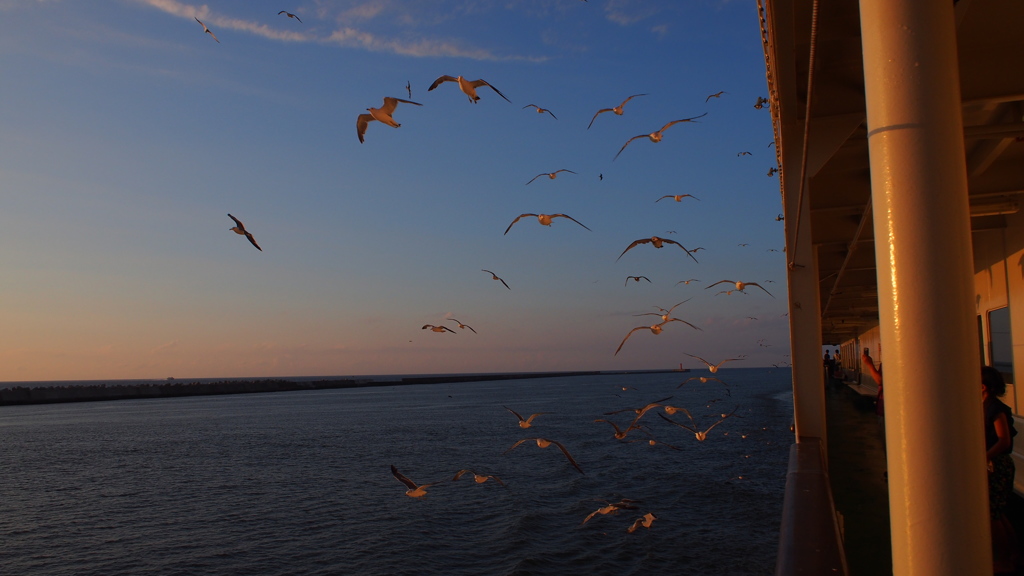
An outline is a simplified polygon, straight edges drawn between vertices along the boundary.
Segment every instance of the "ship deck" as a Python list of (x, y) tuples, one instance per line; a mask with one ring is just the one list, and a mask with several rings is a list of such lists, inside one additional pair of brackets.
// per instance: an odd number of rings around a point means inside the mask
[[(885, 442), (881, 426), (875, 413), (874, 398), (860, 394), (844, 383), (833, 382), (826, 389), (829, 479), (836, 510), (841, 514), (845, 556), (851, 576), (872, 576), (892, 574), (888, 489), (886, 475)], [(1024, 552), (1024, 500), (1017, 495), (1011, 503), (1011, 519), (1017, 532), (1020, 549)], [(1024, 576), (1024, 565), (1017, 570), (1017, 576)]]
[(875, 412), (874, 398), (859, 394), (844, 383), (835, 382), (827, 386), (826, 396), (829, 478), (836, 510), (841, 514), (845, 553), (851, 576), (892, 574), (888, 488), (885, 474), (886, 464), (883, 432)]

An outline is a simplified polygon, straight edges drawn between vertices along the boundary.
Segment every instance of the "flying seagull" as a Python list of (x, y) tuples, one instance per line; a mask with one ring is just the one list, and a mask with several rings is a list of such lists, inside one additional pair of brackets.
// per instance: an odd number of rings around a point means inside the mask
[(510, 288), (506, 282), (501, 278), (491, 271), (482, 269), (482, 271), (486, 272), (492, 275), (492, 279), (498, 281), (500, 281), (506, 288), (510, 290)]
[(653, 334), (658, 335), (663, 331), (663, 326), (669, 322), (676, 321), (682, 322), (696, 329), (696, 327), (685, 321), (675, 318), (670, 318), (669, 320), (650, 326), (642, 326), (632, 329), (624, 338), (613, 355), (617, 355), (625, 343), (633, 333), (639, 330), (646, 329), (650, 330)]
[(556, 441), (537, 437), (532, 437), (528, 438), (525, 438), (518, 441), (505, 451), (506, 454), (523, 443), (533, 439), (540, 448), (546, 448), (553, 444), (559, 448), (572, 466), (581, 474), (585, 474), (583, 471), (564, 446), (560, 443)]
[(531, 107), (535, 108), (537, 113), (541, 114), (546, 112), (547, 113), (557, 120), (557, 117), (549, 110), (538, 106), (534, 104), (529, 104), (525, 106), (524, 105), (523, 109)]
[(691, 425), (682, 424), (671, 419), (659, 413), (658, 415), (663, 419), (677, 426), (688, 430), (694, 433), (697, 440), (703, 442), (706, 438), (709, 431), (729, 417), (734, 416), (736, 409), (734, 409), (731, 413), (722, 415), (721, 419), (716, 422), (709, 427), (703, 430), (698, 429), (695, 422), (688, 412), (686, 414), (691, 421)]
[(662, 405), (664, 411), (668, 414), (673, 415), (678, 412), (682, 412), (685, 414), (689, 414), (689, 411), (687, 409), (680, 407), (676, 407), (668, 405)]
[(421, 329), (429, 329), (434, 332), (441, 333), (446, 332), (457, 333), (446, 326), (437, 326), (429, 324), (425, 324)]
[(661, 318), (663, 323), (670, 321), (680, 321), (685, 323), (695, 329), (703, 331), (700, 328), (690, 323), (680, 319), (671, 317), (671, 314), (674, 309), (683, 303), (684, 303), (690, 300), (688, 299), (678, 303), (668, 310), (657, 306), (659, 312), (651, 312), (634, 315), (635, 316), (655, 315)]
[(629, 280), (633, 280), (638, 283), (641, 279), (645, 280), (651, 283), (650, 279), (645, 276), (628, 276), (627, 275), (626, 280), (624, 285), (628, 285)]
[(685, 354), (700, 361), (706, 365), (711, 373), (717, 373), (721, 365), (729, 361), (738, 361), (743, 359), (737, 358), (726, 359), (721, 361), (716, 364), (712, 364), (700, 357), (686, 353)]
[(682, 198), (689, 197), (696, 199), (694, 200), (701, 200), (690, 194), (683, 194), (681, 195), (665, 195), (655, 201), (659, 202), (664, 199), (668, 198), (672, 199), (677, 202), (681, 202)]
[(658, 440), (654, 438), (652, 434), (644, 428), (639, 429), (648, 436), (647, 440), (640, 439), (627, 441), (627, 443), (643, 442), (647, 442), (650, 446), (663, 445), (671, 449), (679, 451), (681, 449), (673, 445)]
[(507, 234), (511, 227), (523, 217), (531, 216), (536, 217), (541, 225), (550, 226), (553, 218), (560, 217), (566, 218), (575, 222), (589, 231), (590, 229), (575, 219), (565, 214), (542, 214), (524, 213), (514, 219), (503, 234)]
[(422, 104), (407, 100), (391, 97), (384, 97), (384, 102), (381, 108), (367, 108), (370, 114), (360, 114), (357, 118), (357, 134), (360, 142), (364, 143), (364, 135), (370, 121), (376, 120), (398, 129), (401, 125), (394, 120), (392, 116), (399, 102), (422, 106)]
[(457, 319), (453, 318), (449, 319), (457, 323), (459, 328), (462, 329), (466, 329), (466, 328), (470, 329), (473, 333), (476, 333), (475, 329), (474, 329), (470, 326), (464, 324), (457, 320)]
[(669, 406), (661, 403), (671, 399), (671, 396), (666, 398), (652, 402), (641, 408), (619, 410), (605, 413), (604, 415), (611, 415), (623, 412), (631, 411), (637, 414), (629, 428), (640, 428), (637, 423), (648, 411), (660, 407), (665, 407), (672, 410), (671, 414), (680, 409)]
[(197, 22), (201, 24), (204, 30), (204, 32), (210, 34), (210, 35), (213, 39), (219, 43), (220, 43), (218, 38), (214, 35), (212, 31), (210, 31), (206, 25), (201, 21), (198, 18), (194, 17)]
[(391, 471), (395, 478), (404, 484), (409, 488), (405, 493), (408, 496), (416, 498), (422, 497), (426, 495), (426, 489), (441, 482), (436, 482), (420, 485), (415, 484), (413, 481), (399, 472), (394, 465), (391, 465)]
[(551, 173), (543, 173), (539, 174), (526, 183), (528, 185), (538, 178), (542, 176), (547, 176), (552, 180), (556, 178), (558, 173), (562, 172), (566, 172), (574, 174), (578, 174), (573, 171), (566, 169), (561, 169)]
[(661, 403), (672, 399), (672, 396), (670, 396), (650, 403), (640, 408), (628, 408), (602, 413), (605, 415), (612, 415), (624, 412), (632, 412), (640, 416), (652, 409), (663, 405)]
[(483, 483), (490, 479), (492, 479), (500, 485), (505, 486), (504, 482), (498, 477), (494, 475), (482, 475), (468, 469), (464, 469), (458, 471), (452, 480), (453, 482), (459, 480), (464, 474), (472, 474), (476, 483)]
[(627, 528), (627, 532), (631, 533), (635, 532), (638, 528), (642, 526), (649, 529), (652, 525), (654, 520), (659, 519), (652, 513), (646, 513), (643, 517), (637, 518), (631, 526), (632, 527)]
[(254, 239), (253, 235), (246, 230), (242, 222), (233, 216), (229, 212), (228, 216), (237, 224), (228, 230), (233, 231), (240, 235), (246, 236), (252, 245), (256, 247), (258, 250), (263, 251), (259, 246)]
[(471, 102), (476, 103), (480, 98), (476, 92), (476, 88), (483, 86), (488, 86), (506, 101), (511, 102), (499, 90), (481, 78), (473, 81), (467, 81), (463, 76), (453, 77), (448, 75), (444, 75), (436, 79), (427, 91), (431, 91), (444, 82), (457, 82), (460, 90), (468, 96)]
[(637, 245), (651, 243), (656, 248), (662, 248), (665, 243), (673, 244), (677, 245), (686, 252), (688, 256), (696, 262), (698, 262), (691, 252), (685, 248), (682, 244), (673, 240), (661, 238), (653, 235), (651, 238), (638, 239), (630, 244), (622, 253), (616, 261), (618, 261), (624, 254)]
[(543, 412), (531, 414), (528, 418), (524, 418), (517, 412), (507, 407), (503, 406), (503, 407), (517, 417), (519, 421), (518, 424), (520, 428), (525, 429), (532, 427), (532, 422), (537, 416), (541, 415), (548, 414), (547, 412)]
[(643, 134), (635, 136), (627, 141), (612, 160), (614, 161), (629, 144), (635, 140), (646, 137), (655, 143), (660, 142), (663, 137), (663, 132), (675, 124), (683, 122), (693, 122), (707, 114), (706, 113), (699, 116), (672, 121), (663, 126), (660, 130), (649, 134)]
[(724, 91), (720, 91), (718, 92), (707, 96), (706, 101), (707, 102), (712, 98), (720, 98), (721, 95), (726, 93), (728, 93)]
[(641, 316), (650, 315), (661, 316), (663, 321), (667, 321), (672, 312), (676, 308), (682, 304), (689, 301), (691, 298), (680, 302), (668, 309), (665, 309), (659, 306), (653, 306), (659, 310), (659, 313), (651, 312), (634, 315), (635, 316)]
[(411, 91), (411, 84), (408, 80), (405, 88), (406, 88), (409, 98), (411, 99), (412, 96)]
[(612, 503), (605, 501), (606, 505), (591, 513), (581, 522), (581, 525), (586, 523), (591, 519), (597, 515), (604, 515), (626, 509), (631, 510), (639, 509), (634, 505), (641, 502), (637, 500), (623, 499), (617, 503)]
[(706, 287), (706, 289), (710, 288), (716, 285), (724, 283), (733, 284), (736, 290), (743, 292), (747, 286), (755, 286), (761, 289), (774, 298), (774, 296), (764, 288), (758, 284), (753, 282), (740, 282), (729, 280), (721, 280)]
[(615, 430), (614, 437), (619, 440), (623, 440), (631, 430), (638, 429), (640, 428), (635, 426), (634, 427), (635, 421), (628, 426), (625, 430), (621, 430), (618, 425), (613, 422), (609, 420), (603, 419), (595, 419), (594, 422), (605, 422), (611, 424)]
[(278, 15), (282, 15), (283, 14), (290, 18), (296, 19), (297, 21), (301, 23), (302, 22), (300, 18), (296, 15), (283, 10), (278, 13)]
[(605, 112), (613, 112), (617, 115), (623, 115), (623, 108), (625, 104), (629, 102), (633, 98), (641, 96), (645, 96), (647, 94), (637, 94), (631, 96), (626, 99), (619, 105), (615, 107), (602, 109), (596, 112), (588, 126), (588, 130), (592, 125), (597, 116)]
[(715, 377), (702, 377), (691, 377), (677, 385), (677, 389), (680, 388), (689, 382), (693, 380), (697, 380), (702, 383), (706, 383), (710, 381), (716, 381), (724, 385), (726, 383)]

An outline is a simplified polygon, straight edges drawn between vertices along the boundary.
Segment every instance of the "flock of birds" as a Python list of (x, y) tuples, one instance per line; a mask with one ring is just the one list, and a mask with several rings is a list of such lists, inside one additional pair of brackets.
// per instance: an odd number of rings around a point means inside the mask
[[(719, 415), (713, 422), (699, 425), (692, 412), (685, 408), (666, 404), (668, 397), (637, 407), (620, 409), (603, 414), (607, 416), (628, 412), (634, 414), (628, 424), (621, 424), (606, 418), (597, 418), (593, 422), (609, 424), (614, 429), (613, 438), (622, 443), (645, 442), (653, 447), (660, 446), (673, 450), (681, 450), (678, 446), (659, 440), (644, 418), (649, 412), (656, 411), (661, 420), (694, 435), (697, 441), (704, 442), (710, 431), (736, 414), (736, 409)], [(367, 129), (373, 121), (395, 128), (401, 127), (394, 117), (399, 104), (424, 106), (412, 100), (412, 85), (409, 81), (404, 85), (409, 99), (386, 96), (379, 108), (370, 107), (356, 117), (356, 131), (359, 142), (364, 144)], [(506, 483), (495, 474), (481, 473), (471, 469), (460, 469), (449, 479), (419, 484), (391, 465), (391, 474), (406, 487), (405, 495), (415, 498), (425, 497), (428, 489), (471, 475), (476, 484), (491, 482), (504, 487)], [(618, 354), (634, 333), (647, 331), (656, 336), (673, 323), (685, 324), (695, 331), (702, 329), (688, 321), (673, 315), (676, 308), (689, 300), (684, 300), (667, 309), (655, 306), (659, 311), (641, 313), (634, 316), (657, 316), (660, 322), (631, 329), (620, 342), (614, 353)], [(482, 100), (478, 90), (486, 87), (507, 102), (512, 103), (500, 90), (484, 79), (470, 80), (462, 76), (442, 75), (432, 82), (427, 90), (432, 91), (447, 83), (454, 83), (473, 105)], [(586, 474), (566, 446), (559, 441), (539, 436), (528, 436), (517, 441), (505, 451), (505, 455), (525, 444), (534, 444), (541, 449), (555, 446), (578, 474)], [(704, 247), (688, 248), (678, 241), (656, 235), (635, 240), (624, 249), (616, 261), (637, 246), (649, 245), (656, 249), (671, 245), (679, 248), (693, 263), (698, 263), (695, 253)], [(662, 141), (668, 129), (678, 124), (697, 122), (709, 114), (705, 112), (699, 115), (669, 121), (656, 131), (633, 136), (624, 143), (612, 159), (613, 162), (634, 142), (645, 138), (655, 144)], [(504, 232), (505, 236), (523, 218), (535, 218), (541, 226), (551, 226), (556, 219), (568, 220), (589, 231), (589, 227), (567, 214), (522, 213), (514, 218)], [(621, 499), (617, 502), (604, 501), (604, 505), (587, 515), (580, 524), (585, 524), (597, 516), (613, 514), (626, 510), (639, 510), (640, 500)], [(723, 279), (708, 285), (705, 290), (725, 283), (731, 289), (718, 291), (716, 295), (746, 294), (747, 287), (755, 287), (774, 299), (772, 294), (757, 282)], [(628, 96), (616, 106), (597, 109), (587, 127), (588, 131), (601, 115), (610, 112), (617, 116), (624, 116), (627, 103), (648, 95), (641, 93)], [(636, 518), (626, 530), (631, 533), (641, 528), (650, 528), (658, 518), (652, 511)], [(510, 408), (504, 407), (517, 418), (517, 425), (524, 430), (532, 428), (536, 419), (548, 413), (538, 412), (525, 417)], [(686, 354), (707, 367), (714, 375), (725, 362), (741, 361), (744, 357), (729, 358), (713, 363), (696, 355)], [(255, 239), (238, 218), (228, 214), (235, 224), (230, 230), (245, 236), (253, 246), (262, 251)], [(728, 386), (719, 377), (693, 377), (681, 383), (679, 387), (696, 380), (702, 384), (713, 382), (720, 383), (728, 396)], [(454, 328), (443, 324), (424, 324), (421, 329), (439, 333), (458, 334)], [(543, 176), (554, 181), (560, 173), (578, 174), (571, 170), (563, 168), (552, 172), (541, 172), (528, 181), (527, 186)], [(666, 194), (654, 201), (658, 203), (667, 198), (680, 203), (687, 198), (699, 201), (693, 194)], [(530, 103), (521, 109), (532, 109), (538, 114), (547, 114), (557, 121), (557, 116), (549, 109)], [(454, 318), (447, 318), (460, 329), (476, 333), (475, 329)], [(507, 289), (512, 290), (508, 283), (491, 270), (482, 269)], [(643, 275), (626, 276), (626, 286), (630, 281), (651, 280)], [(728, 92), (718, 91), (707, 96), (705, 102), (720, 98)], [(759, 96), (754, 107), (761, 110), (769, 101)], [(298, 16), (283, 10), (277, 14), (301, 22)], [(211, 30), (197, 18), (205, 33), (220, 42)], [(692, 278), (676, 282), (687, 285), (700, 280)], [(674, 419), (675, 414), (685, 416), (686, 422)], [(768, 177), (778, 172), (778, 167), (771, 167)], [(750, 156), (751, 152), (741, 151), (736, 156)], [(708, 401), (708, 407), (719, 399)], [(764, 347), (763, 339), (757, 343)]]
[[(367, 108), (369, 114), (362, 114), (357, 117), (357, 133), (360, 143), (364, 142), (364, 135), (369, 122), (375, 120), (396, 128), (401, 126), (391, 117), (399, 102), (422, 106), (419, 102), (385, 96), (382, 108)], [(481, 99), (476, 89), (486, 86), (507, 101), (511, 102), (503, 93), (484, 79), (470, 81), (462, 76), (441, 75), (428, 87), (428, 92), (447, 82), (455, 82), (471, 103), (477, 103)], [(635, 240), (625, 248), (616, 261), (636, 246), (649, 244), (657, 249), (670, 245), (678, 246), (694, 263), (698, 262), (694, 254), (705, 248), (699, 247), (688, 249), (678, 241), (658, 236)], [(586, 230), (591, 231), (589, 227), (567, 214), (561, 213), (550, 214), (522, 213), (514, 218), (504, 231), (505, 236), (522, 218), (535, 218), (542, 226), (551, 226), (555, 218), (563, 218), (573, 222)], [(655, 143), (662, 141), (665, 130), (676, 124), (696, 121), (706, 116), (707, 112), (697, 116), (671, 121), (655, 132), (635, 136), (626, 141), (615, 156), (613, 162), (634, 140), (646, 138)], [(685, 323), (695, 329), (700, 329), (692, 324), (677, 318), (669, 318), (666, 313), (658, 325), (635, 327), (626, 336), (615, 352), (616, 356), (625, 342), (636, 331), (646, 329), (656, 335), (661, 333), (665, 324), (676, 321)], [(758, 283), (729, 280), (721, 280), (708, 286), (708, 288), (724, 283), (733, 285), (735, 290), (722, 290), (715, 294), (730, 295), (734, 292), (744, 293), (746, 287), (753, 286), (761, 289), (770, 296), (775, 297)], [(587, 129), (593, 126), (594, 122), (602, 113), (611, 112), (622, 117), (624, 113), (624, 106), (631, 100), (648, 94), (635, 94), (628, 97), (617, 106), (599, 109), (592, 118)], [(578, 174), (577, 172), (564, 168), (549, 172), (543, 172), (528, 180), (526, 186), (544, 176), (554, 181), (560, 173)], [(668, 198), (680, 203), (684, 198), (700, 199), (691, 194), (662, 195), (655, 203)], [(439, 333), (456, 332), (445, 326), (428, 324), (421, 327)], [(534, 104), (528, 104), (522, 109), (533, 108), (538, 113), (546, 113), (557, 119), (552, 111)], [(505, 281), (492, 271), (484, 269), (495, 281), (500, 281), (506, 288), (511, 289)], [(637, 283), (642, 279), (651, 282), (648, 277), (641, 275), (626, 276), (626, 286), (632, 278)], [(727, 92), (720, 91), (707, 96), (706, 102), (713, 98), (719, 98)], [(411, 84), (407, 81), (406, 88), (411, 98)], [(691, 279), (678, 282), (688, 284), (699, 280)], [(759, 96), (756, 107), (760, 108), (763, 103)], [(750, 155), (750, 152), (740, 152), (737, 156)]]
[[(698, 418), (687, 408), (668, 404), (672, 395), (637, 406), (616, 409), (604, 413), (592, 422), (609, 424), (614, 430), (612, 438), (620, 444), (640, 443), (675, 451), (683, 451), (680, 447), (660, 439), (664, 432), (655, 431), (650, 424), (650, 414), (657, 414), (660, 420), (686, 431), (699, 442), (706, 441), (710, 432), (729, 418), (737, 417), (737, 406), (729, 412)], [(390, 468), (393, 477), (405, 486), (405, 495), (412, 498), (426, 497), (429, 489), (450, 484), (470, 475), (475, 484), (492, 483), (502, 488), (508, 488), (506, 481), (496, 473), (469, 468), (458, 469), (452, 477), (421, 483), (410, 478), (392, 464)], [(507, 455), (521, 446), (536, 445), (539, 449), (556, 448), (567, 465), (578, 474), (586, 475), (580, 464), (563, 442), (540, 435), (531, 435), (520, 438), (504, 451), (502, 455)], [(614, 515), (620, 512), (640, 510), (641, 500), (622, 498), (616, 502), (599, 499), (603, 504), (582, 518), (579, 526), (583, 526), (598, 516)], [(515, 425), (522, 431), (544, 427), (544, 417), (555, 413), (546, 411), (523, 414), (507, 406), (501, 406), (515, 418)], [(624, 525), (626, 533), (632, 533), (641, 528), (650, 529), (658, 517), (654, 511), (648, 511)], [(703, 384), (715, 382), (730, 396), (728, 384), (716, 377), (689, 377), (678, 385), (677, 389), (695, 380)], [(693, 356), (707, 365), (710, 372), (715, 373), (723, 363), (737, 359), (724, 360), (715, 365)], [(617, 422), (609, 418), (621, 414), (628, 414), (628, 421)], [(630, 390), (637, 391), (636, 387), (619, 385), (617, 389), (624, 393)], [(723, 399), (719, 397), (705, 401), (706, 408)], [(684, 415), (685, 421), (675, 420)], [(554, 460), (548, 459), (548, 466)]]
[[(385, 96), (383, 105), (379, 108), (368, 108), (368, 114), (360, 114), (357, 118), (357, 136), (363, 142), (368, 123), (375, 120), (396, 128), (401, 126), (391, 117), (400, 102), (419, 106), (423, 105), (409, 100)], [(470, 81), (461, 76), (442, 75), (431, 84), (427, 91), (433, 90), (445, 82), (455, 82), (473, 104), (480, 100), (476, 89), (486, 86), (508, 101), (503, 93), (483, 79)], [(699, 247), (688, 249), (678, 241), (656, 235), (635, 240), (626, 247), (615, 261), (620, 260), (624, 255), (635, 247), (648, 244), (658, 249), (668, 246), (678, 246), (694, 263), (699, 263), (694, 254), (705, 248)], [(561, 213), (550, 214), (522, 213), (514, 218), (504, 231), (505, 236), (522, 218), (536, 218), (540, 225), (551, 226), (555, 219), (561, 218), (574, 222), (585, 230), (592, 231), (589, 227), (567, 214)], [(689, 322), (663, 314), (661, 323), (653, 325), (636, 327), (626, 334), (613, 355), (617, 355), (631, 335), (640, 330), (648, 330), (655, 335), (660, 334), (669, 322), (682, 322), (695, 329), (700, 330)], [(616, 158), (633, 141), (646, 137), (653, 142), (660, 142), (666, 129), (678, 123), (691, 122), (708, 115), (704, 113), (698, 116), (671, 121), (654, 133), (635, 136), (629, 139), (616, 154)], [(734, 289), (718, 291), (715, 295), (730, 295), (735, 292), (744, 293), (747, 287), (757, 287), (774, 298), (769, 291), (757, 283), (724, 279), (708, 285), (708, 289), (723, 283), (733, 285)], [(623, 106), (631, 100), (647, 94), (634, 94), (615, 107), (599, 109), (591, 120), (589, 128), (600, 114), (610, 112), (620, 116), (624, 114)], [(251, 234), (238, 219), (229, 214), (236, 224), (231, 230), (241, 235), (245, 235), (254, 246), (262, 251)], [(554, 181), (559, 173), (578, 174), (570, 169), (560, 169), (552, 172), (540, 173), (528, 181), (527, 185), (544, 176)], [(691, 194), (662, 195), (655, 202), (670, 199), (680, 203), (684, 198), (700, 199)], [(438, 333), (457, 332), (444, 325), (427, 324), (421, 327)], [(492, 278), (511, 290), (507, 282), (492, 271), (484, 269)], [(551, 111), (534, 104), (529, 104), (523, 108), (535, 108), (538, 113), (548, 113), (555, 118)], [(651, 282), (648, 277), (641, 275), (626, 276), (626, 286), (632, 278), (637, 283), (642, 279)], [(707, 96), (707, 100), (721, 97), (726, 91), (722, 91)], [(676, 283), (689, 284), (700, 280), (690, 279)], [(406, 88), (411, 93), (411, 85), (407, 81)], [(782, 221), (781, 215), (775, 220)], [(467, 327), (459, 323), (461, 329)], [(741, 247), (749, 244), (741, 243)]]
[[(359, 115), (356, 122), (358, 139), (362, 144), (369, 123), (375, 120), (395, 128), (402, 126), (393, 119), (397, 104), (404, 103), (421, 106), (419, 102), (393, 97), (385, 97), (380, 108), (367, 108), (368, 113)], [(511, 102), (503, 93), (484, 79), (470, 81), (462, 76), (441, 75), (431, 84), (427, 91), (431, 91), (448, 82), (456, 83), (472, 104), (482, 99), (477, 92), (478, 88), (487, 87), (507, 101)], [(624, 255), (635, 247), (648, 244), (658, 249), (668, 246), (676, 246), (695, 263), (699, 263), (694, 254), (705, 248), (699, 247), (688, 249), (678, 241), (656, 235), (635, 240), (626, 247), (615, 261), (620, 260)], [(551, 226), (555, 219), (562, 218), (573, 222), (589, 232), (591, 229), (568, 214), (560, 213), (551, 214), (523, 213), (514, 218), (504, 231), (505, 236), (522, 218), (536, 218), (540, 225)], [(701, 330), (690, 322), (677, 318), (670, 318), (670, 309), (658, 324), (635, 327), (626, 334), (613, 355), (617, 355), (627, 340), (637, 331), (647, 330), (656, 335), (660, 334), (666, 325), (672, 322), (682, 322), (694, 329)], [(665, 130), (676, 124), (694, 122), (706, 116), (707, 112), (697, 116), (671, 121), (655, 132), (632, 137), (620, 148), (613, 161), (634, 141), (645, 137), (656, 143), (662, 141)], [(746, 287), (757, 287), (774, 298), (770, 292), (758, 283), (723, 279), (708, 285), (707, 290), (722, 283), (732, 285), (733, 289), (719, 291), (715, 295), (731, 295), (735, 292), (746, 294)], [(591, 119), (588, 130), (602, 113), (611, 112), (622, 117), (624, 113), (624, 106), (633, 99), (648, 94), (635, 94), (628, 97), (617, 106), (599, 109)], [(527, 185), (544, 176), (553, 181), (561, 173), (578, 174), (570, 169), (562, 169), (538, 174), (528, 181)], [(252, 236), (236, 217), (229, 215), (237, 225), (230, 229), (241, 235), (245, 235), (256, 248), (261, 250)], [(425, 324), (422, 329), (438, 333), (458, 333), (445, 325)], [(699, 201), (695, 195), (688, 194), (662, 195), (655, 202), (669, 199), (680, 202), (687, 197)], [(539, 113), (547, 113), (557, 119), (551, 111), (534, 104), (528, 104), (522, 108), (533, 108)], [(511, 290), (507, 282), (492, 271), (484, 269), (492, 278)], [(626, 276), (626, 286), (630, 280), (651, 282), (648, 277), (641, 275)], [(707, 96), (706, 101), (723, 96), (724, 90)], [(676, 283), (689, 284), (700, 280), (690, 279)], [(411, 83), (407, 82), (405, 86), (411, 97)], [(756, 108), (762, 107), (762, 98), (758, 97)], [(780, 222), (783, 218), (780, 214), (775, 220)], [(776, 169), (772, 168), (768, 175), (773, 175)], [(738, 156), (751, 154), (742, 151)], [(460, 329), (466, 326), (458, 322)], [(204, 25), (204, 30), (213, 35)], [(740, 247), (749, 246), (741, 242)]]

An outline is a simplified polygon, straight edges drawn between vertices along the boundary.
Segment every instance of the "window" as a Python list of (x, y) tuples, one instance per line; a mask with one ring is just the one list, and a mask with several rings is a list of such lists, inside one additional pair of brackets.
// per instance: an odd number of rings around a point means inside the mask
[(1008, 307), (1002, 307), (988, 312), (989, 337), (988, 344), (991, 365), (999, 370), (1003, 375), (1007, 383), (1013, 383), (1013, 352), (1011, 332), (1010, 312)]

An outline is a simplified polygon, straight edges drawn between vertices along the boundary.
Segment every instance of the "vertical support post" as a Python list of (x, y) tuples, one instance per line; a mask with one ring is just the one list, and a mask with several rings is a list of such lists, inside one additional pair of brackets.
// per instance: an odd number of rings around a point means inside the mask
[[(820, 440), (822, 447), (827, 446), (826, 420), (825, 383), (823, 376), (820, 301), (817, 262), (817, 249), (811, 244), (810, 211), (806, 203), (798, 213), (795, 194), (786, 197), (787, 203), (793, 200), (793, 207), (787, 206), (787, 214), (798, 214), (796, 225), (806, 228), (801, 231), (801, 237), (806, 239), (795, 248), (787, 247), (787, 254), (799, 265), (790, 269), (788, 275), (792, 372), (794, 384), (794, 423), (797, 442), (802, 438)], [(799, 165), (790, 173), (799, 174)]]
[[(800, 199), (801, 154), (779, 152), (781, 189), (785, 215), (786, 248), (787, 262), (794, 263), (787, 269), (791, 355), (794, 402), (794, 423), (796, 439), (820, 439), (822, 447), (826, 445), (826, 431), (824, 385), (822, 378), (820, 297), (817, 273), (817, 254), (811, 242), (811, 226), (809, 202)], [(771, 111), (780, 142), (793, 142), (793, 151), (801, 149), (806, 110), (798, 106), (796, 70), (795, 61), (791, 57), (773, 58), (771, 69), (774, 77)], [(784, 40), (785, 45), (774, 45), (775, 53), (788, 54), (796, 49), (792, 39), (796, 38), (793, 1), (766, 2), (766, 8), (777, 32), (776, 37)]]
[(860, 0), (880, 316), (880, 327), (884, 364), (885, 411), (894, 575), (945, 576), (992, 573), (977, 335), (974, 321), (972, 252), (953, 3), (930, 0)]

